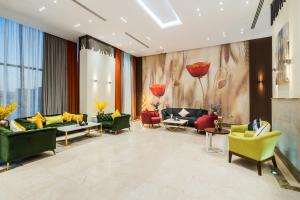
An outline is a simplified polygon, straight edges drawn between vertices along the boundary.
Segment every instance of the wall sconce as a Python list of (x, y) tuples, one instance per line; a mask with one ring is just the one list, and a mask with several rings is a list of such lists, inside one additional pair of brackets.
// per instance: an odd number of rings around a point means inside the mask
[(263, 84), (264, 82), (264, 80), (258, 80), (257, 83), (259, 84)]
[(107, 84), (112, 84), (112, 81), (108, 81)]
[(96, 79), (94, 79), (93, 82), (96, 83), (99, 81)]

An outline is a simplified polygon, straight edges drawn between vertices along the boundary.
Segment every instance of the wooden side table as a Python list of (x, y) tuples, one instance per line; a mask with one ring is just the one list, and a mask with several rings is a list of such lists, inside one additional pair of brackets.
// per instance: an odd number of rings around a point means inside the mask
[(230, 132), (229, 130), (225, 129), (220, 130), (213, 128), (207, 128), (205, 129), (206, 135), (206, 148), (207, 152), (211, 153), (222, 152), (222, 150), (217, 148), (214, 148), (212, 144), (212, 138), (213, 134), (217, 134), (226, 136), (224, 145), (223, 150), (223, 152), (225, 155), (228, 149), (228, 135)]

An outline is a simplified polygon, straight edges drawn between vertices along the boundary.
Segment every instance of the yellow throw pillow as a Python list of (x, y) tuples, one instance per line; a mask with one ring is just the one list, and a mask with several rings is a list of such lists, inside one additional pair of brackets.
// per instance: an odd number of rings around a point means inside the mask
[(83, 114), (76, 114), (78, 115), (74, 114), (73, 115), (72, 120), (75, 121), (77, 121), (78, 118), (79, 122), (82, 122), (83, 120)]
[(120, 112), (117, 110), (110, 116), (114, 119), (117, 117), (121, 116)]
[(42, 120), (42, 122), (45, 122), (45, 118), (42, 116), (40, 112), (38, 112), (33, 116), (36, 117)]
[(44, 128), (43, 127), (43, 122), (40, 118), (36, 117), (31, 117), (33, 118), (28, 118), (26, 119), (32, 123), (36, 124), (38, 129)]
[(53, 116), (45, 117), (46, 121), (46, 125), (56, 124), (59, 123), (63, 123), (63, 119), (62, 115), (56, 115), (58, 116)]
[(66, 112), (64, 112), (63, 115), (63, 121), (67, 121), (68, 122), (72, 121), (73, 115), (73, 114)]

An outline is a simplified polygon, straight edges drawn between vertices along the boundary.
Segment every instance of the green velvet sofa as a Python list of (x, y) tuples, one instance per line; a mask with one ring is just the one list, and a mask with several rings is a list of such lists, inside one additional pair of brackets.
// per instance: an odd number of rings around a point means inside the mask
[(102, 129), (111, 131), (112, 132), (116, 134), (120, 130), (128, 128), (130, 131), (130, 115), (128, 114), (120, 114), (122, 115), (113, 119), (112, 116), (111, 118), (112, 113), (107, 113), (109, 114), (103, 114), (97, 115), (97, 121), (98, 123), (102, 123)]
[[(30, 117), (27, 117), (23, 118), (18, 118), (14, 120), (19, 123), (28, 130), (31, 129), (36, 129), (36, 126), (33, 124), (29, 122), (28, 122), (27, 118), (31, 118)], [(64, 121), (63, 123), (59, 123), (47, 125), (45, 123), (43, 124), (44, 128), (55, 128), (64, 126), (73, 125), (77, 123), (74, 121), (66, 122)], [(61, 115), (63, 114), (54, 114), (52, 115), (44, 115), (44, 117), (47, 117)], [(87, 115), (85, 114), (83, 114), (83, 121), (87, 122)], [(63, 134), (64, 133), (60, 133), (62, 132), (57, 131), (57, 136), (59, 136)]]
[(53, 151), (55, 155), (56, 143), (56, 138), (57, 128), (51, 128), (35, 129), (27, 131), (17, 132), (13, 132), (5, 128), (0, 126), (0, 160), (1, 160), (7, 163), (7, 170), (11, 162), (17, 160), (32, 156), (36, 154), (41, 153), (45, 151)]

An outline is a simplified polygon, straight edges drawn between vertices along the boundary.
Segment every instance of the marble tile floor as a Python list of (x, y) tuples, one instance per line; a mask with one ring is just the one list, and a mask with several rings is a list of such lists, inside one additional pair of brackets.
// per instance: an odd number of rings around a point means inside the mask
[[(205, 148), (205, 136), (197, 134), (191, 128), (183, 132), (171, 132), (162, 128), (141, 128), (138, 123), (134, 123), (131, 133), (127, 131), (118, 135), (105, 134), (101, 137), (88, 138), (81, 146), (74, 141), (72, 145), (59, 152), (53, 157), (50, 151), (48, 156), (26, 164), (0, 174), (0, 200), (136, 200), (161, 200), (228, 199), (232, 200), (239, 199), (248, 200), (252, 199), (261, 200), (296, 200), (300, 199), (300, 193), (295, 191), (281, 188), (275, 177), (271, 174), (270, 163), (263, 164), (263, 176), (259, 177), (256, 170), (256, 164), (233, 156), (233, 163), (228, 163), (227, 156), (217, 153), (206, 153)], [(222, 147), (225, 138), (221, 136), (213, 136), (214, 145)]]

